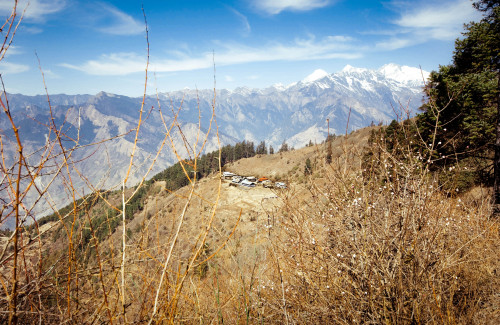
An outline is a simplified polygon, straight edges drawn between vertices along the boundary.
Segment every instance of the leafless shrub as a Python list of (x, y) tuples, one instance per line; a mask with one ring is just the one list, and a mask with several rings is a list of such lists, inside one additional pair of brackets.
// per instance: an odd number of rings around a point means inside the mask
[[(498, 222), (488, 219), (490, 206), (483, 196), (470, 205), (458, 195), (450, 196), (442, 191), (426, 164), (431, 161), (433, 146), (423, 154), (401, 143), (390, 152), (382, 141), (374, 144), (376, 152), (367, 165), (365, 153), (347, 137), (336, 139), (343, 142), (332, 154), (326, 165), (315, 165), (315, 177), (304, 178), (305, 184), (277, 192), (280, 201), (266, 212), (267, 216), (249, 217), (255, 233), (245, 242), (237, 222), (223, 222), (215, 217), (221, 190), (220, 180), (212, 196), (202, 191), (197, 178), (197, 163), (210, 134), (217, 136), (214, 99), (207, 134), (201, 133), (201, 117), (196, 142), (183, 144), (189, 158), (182, 157), (173, 140), (174, 130), (183, 135), (178, 118), (182, 107), (170, 107), (170, 119), (166, 119), (158, 100), (158, 111), (163, 120), (165, 131), (159, 151), (137, 186), (126, 183), (133, 168), (140, 128), (149, 113), (139, 106), (134, 144), (127, 172), (118, 192), (102, 191), (79, 172), (72, 154), (80, 148), (79, 136), (70, 145), (61, 143), (66, 136), (61, 125), (45, 123), (50, 136), (46, 144), (35, 153), (25, 152), (19, 129), (10, 111), (7, 93), (1, 95), (2, 116), (9, 120), (10, 128), (0, 133), (0, 188), (2, 201), (1, 224), (15, 219), (14, 232), (0, 245), (0, 321), (8, 324), (27, 323), (259, 323), (296, 324), (300, 323), (367, 324), (392, 323), (498, 323)], [(144, 202), (145, 210), (129, 217), (126, 212), (135, 196), (147, 186), (147, 176), (161, 151), (167, 148), (175, 153), (189, 185), (175, 192), (167, 188), (153, 188)], [(43, 184), (38, 181), (41, 175), (49, 175), (51, 180), (63, 177), (72, 203), (66, 212), (55, 208), (57, 220), (46, 227), (39, 226), (32, 210), (42, 200), (52, 203), (49, 192), (52, 181)], [(0, 51), (1, 59), (10, 45), (18, 23), (15, 5), (13, 12), (2, 28), (7, 35)], [(84, 197), (73, 186), (77, 177), (94, 190)], [(34, 189), (39, 199), (29, 205), (25, 194)], [(190, 230), (185, 225), (193, 220), (197, 227)]]
[[(25, 152), (18, 125), (10, 110), (7, 93), (3, 91), (0, 100), (4, 117), (9, 120), (11, 126), (0, 134), (1, 155), (0, 172), (0, 186), (2, 202), (1, 225), (14, 219), (14, 232), (0, 247), (0, 278), (3, 294), (0, 300), (0, 320), (10, 324), (39, 322), (44, 323), (156, 323), (164, 321), (174, 322), (181, 316), (179, 307), (184, 305), (186, 280), (192, 282), (194, 277), (206, 272), (207, 263), (228, 242), (226, 238), (210, 252), (207, 248), (207, 237), (213, 231), (212, 225), (216, 217), (217, 202), (220, 194), (220, 182), (214, 197), (206, 198), (197, 189), (197, 163), (209, 138), (215, 136), (218, 142), (218, 132), (215, 117), (215, 84), (213, 103), (209, 114), (211, 118), (206, 133), (201, 132), (201, 111), (199, 110), (198, 134), (195, 143), (184, 142), (183, 150), (175, 145), (173, 138), (174, 131), (185, 140), (178, 118), (181, 107), (171, 107), (171, 115), (167, 123), (158, 101), (158, 110), (166, 130), (161, 145), (138, 185), (131, 187), (127, 182), (135, 164), (135, 155), (141, 127), (149, 114), (144, 108), (148, 71), (147, 62), (144, 94), (135, 129), (131, 131), (135, 136), (127, 171), (122, 183), (115, 186), (122, 189), (120, 194), (101, 190), (80, 172), (72, 154), (81, 147), (79, 135), (68, 144), (70, 137), (65, 134), (63, 125), (57, 125), (53, 117), (45, 126), (49, 135), (45, 145), (34, 152)], [(147, 218), (133, 228), (128, 225), (133, 217), (126, 214), (128, 205), (139, 192), (145, 188), (147, 178), (164, 146), (175, 153), (190, 184), (176, 202), (183, 207), (174, 211), (170, 208), (145, 212)], [(184, 222), (195, 198), (204, 201), (207, 208), (200, 218), (201, 228), (191, 242), (187, 243), (179, 235), (183, 232)], [(50, 185), (57, 178), (63, 178), (66, 191), (72, 202), (66, 212), (57, 208), (50, 197)], [(0, 52), (1, 60), (11, 43), (19, 22), (16, 0), (12, 13), (3, 26), (5, 38)], [(46, 227), (39, 227), (33, 209), (41, 200), (52, 204), (57, 219)], [(169, 216), (172, 226), (167, 238), (153, 242), (154, 234), (159, 234), (158, 218)], [(83, 195), (76, 190), (74, 184), (77, 178), (93, 190), (91, 194)], [(39, 197), (29, 206), (26, 194), (34, 189)], [(39, 178), (44, 175), (50, 175), (50, 182), (43, 185)], [(53, 111), (47, 90), (47, 105), (52, 117)], [(190, 159), (185, 159), (180, 152), (186, 152)], [(181, 255), (181, 247), (188, 250)]]
[[(434, 173), (430, 173), (425, 164), (430, 160), (408, 147), (401, 147), (389, 152), (382, 143), (377, 143), (379, 155), (372, 156), (374, 168), (367, 171), (362, 152), (358, 149), (344, 145), (343, 152), (325, 168), (326, 185), (311, 184), (308, 204), (300, 204), (293, 195), (284, 195), (284, 208), (276, 217), (278, 224), (271, 239), (272, 250), (277, 257), (267, 265), (274, 270), (267, 275), (274, 288), (267, 286), (259, 301), (275, 312), (272, 322), (315, 323), (488, 323), (495, 322), (495, 309), (499, 302), (495, 292), (500, 287), (495, 273), (499, 266), (496, 250), (498, 243), (498, 223), (489, 219), (489, 203), (469, 207), (459, 196), (451, 197), (441, 190)], [(284, 294), (282, 298), (275, 290), (283, 282)]]

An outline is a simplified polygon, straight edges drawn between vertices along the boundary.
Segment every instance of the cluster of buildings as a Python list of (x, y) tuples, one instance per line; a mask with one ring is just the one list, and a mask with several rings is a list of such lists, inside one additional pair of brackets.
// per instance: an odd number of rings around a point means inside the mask
[(222, 179), (226, 180), (230, 180), (230, 186), (235, 186), (254, 187), (258, 185), (261, 185), (266, 188), (275, 188), (286, 189), (287, 187), (285, 183), (281, 182), (277, 182), (273, 183), (271, 180), (266, 177), (262, 177), (257, 179), (257, 177), (253, 176), (243, 176), (239, 175), (226, 171), (222, 173)]

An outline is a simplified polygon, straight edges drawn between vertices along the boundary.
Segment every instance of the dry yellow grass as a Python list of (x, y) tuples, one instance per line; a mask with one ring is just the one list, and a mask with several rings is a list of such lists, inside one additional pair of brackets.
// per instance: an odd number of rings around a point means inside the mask
[[(325, 145), (320, 145), (278, 154), (245, 159), (228, 166), (227, 170), (246, 175), (279, 177), (288, 181), (287, 190), (231, 187), (217, 175), (195, 182), (193, 198), (183, 214), (183, 208), (191, 190), (189, 186), (172, 193), (164, 190), (165, 183), (159, 182), (152, 187), (142, 209), (128, 224), (126, 270), (126, 315), (128, 323), (154, 322), (193, 323), (274, 323), (278, 324), (329, 323), (405, 323), (496, 324), (499, 320), (499, 296), (498, 222), (490, 219), (489, 189), (478, 187), (455, 197), (449, 197), (442, 193), (431, 173), (409, 156), (403, 160), (381, 151), (379, 169), (366, 170), (364, 148), (371, 129), (365, 129), (335, 140), (332, 164), (325, 164)], [(80, 323), (124, 321), (120, 300), (121, 294), (118, 286), (122, 227), (118, 226), (113, 234), (99, 242), (95, 240), (75, 249), (74, 262), (79, 281), (74, 302), (82, 305), (71, 312), (72, 321)], [(56, 307), (65, 303), (57, 298), (65, 287), (65, 270), (67, 266), (67, 239), (61, 238), (54, 242), (56, 226), (41, 239), (43, 287), (33, 291), (39, 293), (39, 310), (33, 313), (45, 323), (58, 323), (67, 316)], [(152, 318), (156, 291), (164, 266), (163, 259), (174, 238), (182, 213), (184, 217), (159, 296), (159, 307)], [(304, 165), (307, 158), (314, 162), (313, 175), (304, 177)], [(85, 213), (91, 217), (102, 213), (104, 206), (100, 202)], [(30, 323), (32, 313), (20, 308), (20, 320)], [(207, 237), (199, 254), (192, 255), (205, 232)], [(30, 265), (38, 265), (36, 254), (25, 252)], [(207, 230), (214, 202), (217, 202), (215, 217)], [(119, 204), (119, 197), (109, 196), (108, 203)], [(79, 245), (79, 233), (73, 242)]]

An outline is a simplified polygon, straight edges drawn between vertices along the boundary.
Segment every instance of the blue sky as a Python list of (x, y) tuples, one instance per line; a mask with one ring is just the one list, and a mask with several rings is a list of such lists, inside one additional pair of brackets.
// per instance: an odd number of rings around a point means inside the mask
[[(263, 88), (277, 83), (288, 84), (302, 79), (316, 69), (322, 69), (330, 73), (339, 71), (346, 65), (375, 69), (389, 63), (419, 67), (429, 71), (450, 63), (455, 39), (461, 35), (463, 24), (480, 18), (469, 0), (388, 0), (384, 1), (354, 0), (243, 0), (224, 1), (168, 0), (161, 1), (142, 0), (103, 1), (83, 0), (31, 0), (15, 36), (13, 44), (0, 64), (0, 69), (8, 92), (32, 95), (45, 92), (35, 50), (39, 57), (49, 93), (92, 94), (102, 91), (131, 96), (140, 96), (144, 89), (147, 48), (144, 18), (141, 8), (143, 2), (149, 31), (150, 61), (148, 80), (148, 94), (189, 88), (213, 88), (215, 63), (217, 88), (233, 89), (242, 86)], [(0, 0), (0, 16), (3, 22), (12, 10), (13, 0)], [(18, 15), (26, 8), (27, 0), (18, 3)]]

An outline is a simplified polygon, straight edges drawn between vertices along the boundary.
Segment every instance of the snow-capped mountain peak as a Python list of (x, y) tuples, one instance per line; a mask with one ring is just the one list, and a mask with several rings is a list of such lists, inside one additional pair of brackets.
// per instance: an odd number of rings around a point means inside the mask
[[(401, 103), (407, 103), (408, 110), (415, 112), (422, 102), (422, 79), (420, 69), (389, 64), (377, 70), (357, 68), (348, 65), (341, 72), (330, 74), (322, 70), (315, 71), (303, 80), (286, 85), (276, 85), (263, 89), (258, 88), (240, 87), (233, 90), (217, 89), (216, 100), (218, 137), (212, 136), (204, 147), (207, 152), (217, 149), (218, 138), (223, 145), (245, 140), (255, 142), (262, 140), (276, 148), (285, 140), (288, 144), (298, 148), (310, 142), (321, 143), (329, 134), (344, 133), (347, 125), (350, 131), (373, 123), (388, 122), (394, 118), (394, 109)], [(88, 95), (80, 96), (56, 95), (50, 99), (57, 104), (55, 110), (58, 123), (71, 123), (73, 133), (80, 124), (79, 116), (81, 112), (81, 131), (91, 137), (87, 139), (89, 144), (124, 133), (136, 125), (137, 109), (141, 107), (142, 97), (135, 98), (101, 92), (95, 96)], [(201, 119), (201, 125), (205, 127), (212, 124), (214, 89), (190, 89), (160, 94), (159, 99), (163, 107), (183, 107), (176, 120), (181, 124), (183, 134), (178, 133), (174, 135), (176, 147), (183, 147), (185, 139), (194, 144), (199, 136), (198, 127)], [(79, 151), (79, 157), (90, 157), (80, 170), (87, 175), (91, 175), (94, 185), (104, 178), (106, 170), (93, 169), (94, 161), (109, 160), (115, 170), (127, 170), (120, 167), (134, 144), (133, 135), (126, 135), (106, 144), (108, 150), (100, 150), (96, 153), (89, 151)], [(37, 124), (29, 116), (34, 116), (41, 121), (51, 119), (46, 110), (35, 109), (46, 104), (46, 98), (39, 96), (10, 95), (9, 102), (14, 112), (33, 132), (29, 133), (32, 152), (45, 145), (45, 135), (37, 131)], [(137, 165), (148, 166), (150, 157), (154, 157), (161, 140), (158, 136), (165, 128), (159, 111), (152, 110), (146, 126), (141, 128), (141, 143), (137, 144)], [(176, 156), (167, 150), (162, 152), (155, 173), (176, 161)], [(114, 172), (112, 177), (106, 177), (105, 186), (119, 183), (124, 176)], [(147, 107), (155, 107), (160, 104), (155, 96), (146, 96)], [(0, 118), (0, 129), (8, 128), (5, 121)], [(106, 156), (108, 152), (113, 152), (112, 158)], [(72, 110), (69, 115), (64, 112), (68, 109)], [(136, 175), (143, 175), (140, 168)], [(182, 157), (188, 155), (181, 152)]]
[(277, 83), (271, 86), (272, 87), (276, 89), (276, 90), (281, 91), (285, 90), (287, 87), (281, 83)]
[(429, 72), (417, 68), (406, 66), (402, 66), (395, 64), (392, 63), (384, 65), (377, 71), (380, 73), (386, 78), (392, 79), (406, 84), (410, 82), (414, 82), (421, 83), (428, 78)]
[(351, 66), (352, 65), (347, 64), (342, 70), (341, 72), (348, 73), (362, 73), (368, 71), (368, 69), (363, 68), (359, 68)]
[(313, 82), (317, 80), (319, 80), (329, 75), (327, 72), (321, 69), (316, 69), (315, 71), (302, 80), (302, 83), (308, 83)]

